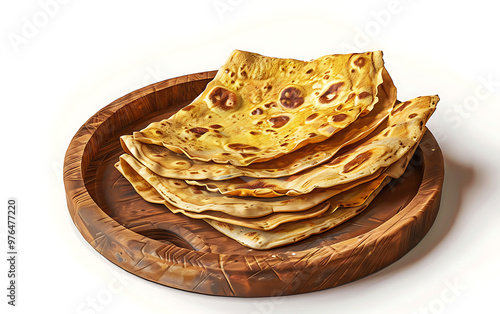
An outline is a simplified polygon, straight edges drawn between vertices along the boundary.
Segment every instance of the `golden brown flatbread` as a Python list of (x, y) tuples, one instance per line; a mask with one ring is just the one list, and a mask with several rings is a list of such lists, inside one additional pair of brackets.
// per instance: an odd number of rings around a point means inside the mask
[(215, 180), (223, 180), (243, 176), (258, 178), (274, 178), (292, 175), (301, 171), (325, 162), (343, 147), (350, 145), (364, 138), (387, 118), (396, 101), (396, 90), (389, 75), (384, 70), (383, 75), (383, 82), (379, 87), (378, 96), (379, 100), (371, 112), (357, 119), (351, 124), (323, 142), (310, 144), (283, 156), (263, 162), (254, 163), (244, 167), (217, 163), (192, 160), (182, 153), (176, 153), (163, 146), (143, 143), (136, 140), (130, 135), (125, 135), (120, 138), (121, 144), (124, 150), (158, 175), (172, 178), (198, 180), (208, 179)]
[(124, 162), (125, 158), (115, 166), (133, 186), (139, 195), (145, 200), (152, 203), (163, 204), (174, 213), (180, 213), (192, 218), (199, 219), (206, 219), (243, 227), (260, 230), (271, 230), (282, 224), (300, 220), (308, 219), (319, 216), (327, 211), (330, 215), (335, 209), (330, 206), (343, 207), (352, 207), (362, 205), (368, 196), (374, 190), (366, 190), (379, 186), (367, 183), (378, 181), (380, 183), (387, 178), (399, 178), (404, 171), (415, 150), (412, 150), (409, 154), (395, 163), (380, 175), (369, 181), (362, 183), (340, 192), (336, 193), (328, 200), (308, 209), (302, 211), (284, 212), (277, 212), (265, 216), (252, 218), (244, 218), (232, 216), (220, 211), (214, 210), (208, 210), (201, 212), (193, 212), (182, 209), (171, 204), (145, 179), (127, 162)]
[(187, 184), (207, 187), (208, 191), (219, 192), (226, 195), (263, 197), (273, 197), (285, 195), (296, 195), (307, 194), (317, 188), (326, 188), (354, 181), (372, 174), (381, 168), (387, 167), (396, 161), (413, 148), (417, 146), (426, 129), (425, 124), (434, 111), (439, 98), (438, 96), (423, 96), (395, 105), (388, 119), (373, 132), (370, 136), (355, 144), (353, 148), (335, 155), (333, 160), (291, 176), (278, 178), (252, 178), (242, 177), (222, 181), (206, 180), (186, 180)]
[(232, 216), (222, 212), (213, 210), (209, 210), (198, 213), (184, 210), (172, 205), (161, 196), (154, 187), (143, 178), (127, 163), (119, 162), (115, 166), (133, 186), (137, 193), (147, 202), (165, 205), (168, 209), (174, 213), (179, 213), (195, 219), (210, 219), (260, 230), (270, 230), (275, 228), (280, 224), (297, 220), (311, 218), (320, 215), (329, 209), (330, 204), (327, 202), (323, 202), (309, 209), (299, 212), (283, 212), (273, 213), (265, 216), (253, 218), (243, 218)]
[(342, 55), (328, 55), (309, 62), (290, 59), (272, 58), (253, 53), (235, 50), (203, 92), (190, 104), (169, 118), (162, 121), (151, 123), (146, 129), (134, 133), (134, 139), (144, 143), (162, 145), (175, 152), (186, 154), (191, 159), (246, 166), (252, 163), (272, 159), (291, 152), (309, 143), (324, 141), (373, 109), (378, 100), (377, 94), (378, 86), (382, 83), (384, 66), (381, 51)]
[(140, 179), (144, 179), (148, 183), (171, 205), (184, 210), (196, 213), (202, 213), (208, 211), (218, 211), (235, 217), (252, 218), (265, 216), (273, 213), (286, 212), (300, 212), (311, 208), (319, 204), (329, 198), (335, 195), (376, 177), (380, 175), (382, 171), (373, 175), (372, 177), (345, 185), (338, 186), (327, 190), (326, 189), (318, 190), (308, 194), (295, 197), (285, 196), (275, 198), (265, 199), (246, 197), (224, 196), (216, 192), (211, 192), (201, 187), (188, 185), (182, 180), (163, 177), (157, 175), (141, 164), (131, 156), (127, 154), (120, 155), (120, 162), (116, 165), (119, 171), (121, 167), (129, 173), (136, 173), (137, 175), (126, 177), (138, 192), (143, 192), (143, 185)]
[[(356, 189), (351, 191), (344, 196), (346, 200), (353, 198), (357, 200), (365, 199), (361, 204), (348, 207), (342, 207), (336, 206), (343, 202), (334, 197), (328, 201), (331, 208), (321, 215), (313, 218), (291, 222), (283, 224), (272, 230), (258, 230), (208, 219), (204, 220), (216, 229), (227, 236), (237, 241), (243, 245), (254, 249), (263, 250), (294, 243), (304, 239), (312, 235), (327, 231), (353, 217), (357, 215), (364, 210), (382, 189), (391, 179), (387, 177), (368, 182)], [(353, 204), (358, 204), (358, 202), (353, 202)]]
[(253, 53), (235, 50), (203, 92), (188, 105), (167, 119), (152, 123), (139, 132), (121, 137), (121, 143), (125, 152), (115, 166), (145, 201), (165, 205), (168, 211), (195, 219), (202, 219), (224, 234), (250, 248), (267, 249), (296, 242), (315, 234), (329, 230), (363, 211), (390, 180), (402, 176), (426, 129), (425, 125), (439, 101), (439, 96), (425, 96), (396, 104), (396, 89), (385, 68), (381, 51), (344, 55), (329, 55), (308, 62), (291, 59), (272, 58)]
[[(319, 189), (307, 194), (293, 197), (287, 196), (265, 199), (243, 197), (225, 196), (215, 192), (211, 192), (199, 187), (187, 185), (183, 180), (165, 178), (157, 175), (141, 164), (130, 155), (124, 154), (120, 157), (120, 161), (115, 166), (131, 184), (137, 192), (147, 200), (156, 203), (163, 203), (174, 212), (181, 212), (193, 218), (210, 215), (212, 219), (225, 219), (241, 217), (246, 219), (262, 217), (277, 213), (289, 213), (299, 215), (313, 215), (313, 212), (318, 213), (321, 209), (319, 205), (326, 200), (345, 191), (350, 190), (363, 183), (375, 180), (382, 175), (393, 178), (399, 178), (403, 173), (414, 152), (415, 147), (402, 158), (385, 169), (381, 169), (373, 174), (353, 182), (332, 187), (328, 189)], [(262, 223), (260, 228), (266, 229), (278, 225), (274, 223)], [(161, 200), (152, 201), (157, 194), (161, 196)], [(303, 212), (315, 207), (317, 207), (307, 213)], [(290, 215), (287, 221), (294, 220)]]

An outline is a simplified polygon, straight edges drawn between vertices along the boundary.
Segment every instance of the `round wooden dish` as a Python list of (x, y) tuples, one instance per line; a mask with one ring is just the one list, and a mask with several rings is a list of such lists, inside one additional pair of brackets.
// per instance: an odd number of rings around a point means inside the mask
[(122, 152), (119, 142), (119, 136), (141, 129), (151, 122), (167, 117), (200, 94), (216, 72), (212, 71), (174, 78), (145, 87), (122, 97), (100, 110), (81, 127), (72, 140), (65, 156), (64, 179), (69, 211), (76, 226), (85, 239), (101, 254), (120, 267), (143, 278), (168, 286), (203, 294), (248, 297), (284, 295), (308, 292), (332, 287), (364, 277), (394, 262), (416, 245), (429, 230), (438, 212), (444, 172), (441, 152), (433, 136), (427, 132), (406, 172), (400, 179), (389, 184), (363, 213), (331, 230), (285, 247), (262, 251), (248, 249), (214, 230), (205, 222), (170, 213), (165, 206), (144, 202), (113, 166)]

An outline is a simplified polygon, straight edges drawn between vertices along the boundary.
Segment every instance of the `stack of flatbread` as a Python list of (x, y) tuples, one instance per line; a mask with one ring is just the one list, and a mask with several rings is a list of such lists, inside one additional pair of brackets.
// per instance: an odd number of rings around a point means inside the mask
[(203, 92), (188, 105), (167, 119), (152, 123), (143, 130), (120, 137), (124, 152), (116, 167), (146, 201), (165, 205), (170, 211), (196, 219), (202, 219), (222, 233), (248, 247), (256, 249), (266, 249), (293, 243), (312, 235), (329, 230), (363, 211), (389, 181), (402, 175), (426, 130), (425, 126), (439, 100), (438, 96), (425, 96), (402, 102), (396, 101), (396, 89), (384, 65), (381, 51), (356, 54), (329, 55), (310, 61), (266, 57), (258, 54), (235, 50)]

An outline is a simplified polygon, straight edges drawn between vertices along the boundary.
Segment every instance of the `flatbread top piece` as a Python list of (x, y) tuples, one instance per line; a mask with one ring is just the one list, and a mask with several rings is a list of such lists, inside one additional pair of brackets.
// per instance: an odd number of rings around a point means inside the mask
[(353, 181), (369, 175), (381, 168), (389, 166), (417, 145), (426, 131), (425, 125), (435, 109), (440, 98), (436, 96), (423, 96), (395, 105), (388, 119), (383, 122), (370, 136), (335, 155), (331, 161), (291, 176), (278, 178), (250, 178), (242, 177), (222, 181), (204, 180), (185, 180), (188, 184), (204, 186), (211, 191), (217, 191), (226, 195), (265, 197), (274, 197), (282, 195), (297, 195), (309, 193), (316, 188), (327, 188)]
[(381, 51), (369, 52), (359, 54), (329, 55), (310, 61), (266, 57), (258, 54), (235, 50), (203, 92), (190, 104), (179, 111), (168, 119), (152, 123), (140, 132), (134, 132), (134, 138), (140, 142), (162, 145), (175, 152), (184, 153), (192, 159), (244, 166), (278, 157), (295, 150), (307, 144), (323, 141), (371, 110), (377, 101), (377, 88), (383, 82), (382, 74), (384, 67)]
[(283, 156), (263, 162), (254, 163), (244, 167), (227, 164), (216, 163), (211, 161), (207, 162), (192, 160), (182, 153), (176, 153), (163, 146), (143, 143), (134, 139), (132, 135), (124, 135), (120, 137), (121, 145), (126, 153), (133, 156), (152, 171), (161, 176), (172, 178), (198, 180), (208, 179), (215, 180), (225, 180), (242, 176), (261, 178), (271, 178), (289, 176), (327, 161), (341, 148), (354, 143), (364, 138), (387, 118), (396, 101), (396, 89), (388, 73), (384, 69), (383, 74), (384, 82), (378, 87), (378, 102), (369, 113), (357, 119), (347, 127), (343, 129), (328, 139), (320, 143), (312, 143)]

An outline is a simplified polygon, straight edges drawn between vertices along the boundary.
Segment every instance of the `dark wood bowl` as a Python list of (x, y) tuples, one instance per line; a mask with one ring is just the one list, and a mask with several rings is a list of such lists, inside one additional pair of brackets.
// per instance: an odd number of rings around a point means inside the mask
[(178, 77), (150, 85), (119, 98), (95, 114), (78, 130), (67, 150), (64, 166), (64, 179), (68, 208), (75, 225), (83, 236), (98, 252), (123, 269), (148, 280), (172, 287), (203, 294), (248, 297), (286, 295), (314, 291), (332, 287), (364, 277), (396, 261), (416, 245), (430, 229), (438, 212), (444, 173), (442, 153), (432, 134), (428, 130), (405, 173), (399, 180), (393, 180), (361, 214), (333, 229), (287, 246), (268, 250), (252, 250), (221, 234), (202, 221), (171, 213), (164, 206), (144, 202), (113, 166), (122, 152), (118, 137), (141, 129), (151, 122), (167, 117), (199, 95), (217, 72), (211, 71)]

